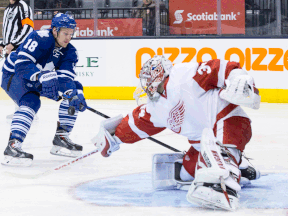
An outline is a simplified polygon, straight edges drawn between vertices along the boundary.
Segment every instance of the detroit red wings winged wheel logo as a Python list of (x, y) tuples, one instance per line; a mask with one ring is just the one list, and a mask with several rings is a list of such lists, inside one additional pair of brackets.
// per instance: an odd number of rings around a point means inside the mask
[(184, 101), (179, 101), (177, 105), (170, 111), (168, 121), (167, 119), (168, 125), (169, 125), (171, 130), (176, 133), (180, 133), (181, 131), (181, 126), (184, 120), (185, 108), (185, 106)]

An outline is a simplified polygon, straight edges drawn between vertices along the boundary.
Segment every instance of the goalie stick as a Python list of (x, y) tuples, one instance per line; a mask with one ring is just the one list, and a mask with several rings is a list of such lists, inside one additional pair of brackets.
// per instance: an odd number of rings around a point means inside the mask
[[(175, 152), (182, 152), (180, 151), (179, 150), (172, 147), (154, 138), (150, 137), (146, 138), (158, 144), (171, 150)], [(92, 108), (88, 106), (87, 105), (87, 109), (90, 111), (107, 119), (110, 118), (110, 117)], [(75, 111), (75, 107), (74, 106), (70, 106), (68, 110), (68, 114), (70, 115), (74, 115)]]
[(22, 178), (27, 179), (36, 179), (41, 177), (46, 176), (52, 173), (57, 170), (59, 170), (65, 167), (72, 165), (77, 162), (98, 152), (100, 151), (97, 149), (95, 149), (87, 153), (76, 158), (72, 159), (57, 166), (51, 169), (49, 169), (43, 172), (38, 174), (30, 175), (16, 173), (8, 172), (4, 172), (5, 175), (8, 175), (14, 177)]

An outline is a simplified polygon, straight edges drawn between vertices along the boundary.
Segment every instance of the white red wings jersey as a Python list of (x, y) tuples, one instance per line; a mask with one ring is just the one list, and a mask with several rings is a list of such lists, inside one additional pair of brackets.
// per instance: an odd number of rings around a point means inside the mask
[(235, 105), (223, 100), (219, 97), (219, 93), (231, 71), (236, 68), (241, 68), (239, 63), (216, 59), (200, 63), (185, 63), (177, 64), (173, 67), (171, 72), (164, 85), (164, 91), (157, 102), (152, 102), (148, 100), (147, 104), (139, 106), (126, 116), (118, 126), (115, 134), (123, 143), (133, 143), (158, 133), (167, 128), (177, 133), (187, 137), (190, 143), (199, 142), (204, 128), (213, 128), (215, 134), (217, 129), (216, 124), (220, 119), (227, 118), (234, 116), (239, 116), (248, 117), (240, 106)]

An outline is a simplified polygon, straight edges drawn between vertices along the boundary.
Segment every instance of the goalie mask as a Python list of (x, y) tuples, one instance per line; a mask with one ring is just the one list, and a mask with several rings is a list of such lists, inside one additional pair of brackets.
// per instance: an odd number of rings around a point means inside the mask
[(168, 76), (173, 66), (171, 61), (167, 59), (163, 56), (155, 55), (154, 57), (150, 59), (145, 63), (141, 69), (140, 74), (140, 81), (142, 89), (147, 93), (147, 95), (151, 101), (156, 101), (159, 99), (160, 95), (157, 91), (159, 85), (163, 82), (164, 78)]

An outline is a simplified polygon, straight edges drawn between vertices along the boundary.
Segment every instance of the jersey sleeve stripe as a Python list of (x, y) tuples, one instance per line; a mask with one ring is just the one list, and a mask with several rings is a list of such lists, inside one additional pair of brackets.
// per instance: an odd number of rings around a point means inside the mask
[(72, 72), (67, 70), (57, 70), (57, 73), (64, 74), (68, 75), (74, 78), (77, 77), (75, 76), (77, 75)]
[(31, 60), (23, 59), (20, 59), (16, 60), (15, 64), (21, 63), (24, 62), (29, 61)]
[(134, 143), (141, 140), (141, 139), (131, 128), (128, 123), (129, 119), (129, 115), (127, 115), (121, 122), (116, 129), (115, 133), (115, 137), (116, 137), (122, 141), (120, 142), (127, 143)]
[(224, 86), (225, 76), (226, 64), (227, 66), (228, 61), (226, 60), (220, 60), (220, 64), (218, 76), (218, 81), (217, 86), (220, 87)]
[(36, 81), (36, 76), (42, 72), (40, 71), (37, 72), (33, 74), (32, 75), (30, 78), (31, 81)]
[(69, 78), (73, 80), (74, 80), (74, 78), (70, 76), (63, 74), (57, 75), (58, 77), (59, 79), (59, 77), (64, 78), (68, 77)]
[(145, 132), (139, 129), (135, 124), (134, 118), (132, 113), (129, 113), (129, 118), (128, 123), (130, 127), (133, 131), (134, 132), (138, 135), (141, 139), (149, 137), (149, 135)]
[(10, 57), (10, 55), (8, 55), (7, 60), (9, 63), (10, 64), (14, 67), (15, 65), (15, 63), (13, 63)]
[(36, 59), (34, 57), (27, 53), (20, 51), (18, 55), (26, 56), (28, 58), (35, 63), (36, 63)]
[(3, 68), (7, 71), (15, 73), (15, 70), (10, 68), (5, 64), (3, 64)]
[(225, 79), (227, 79), (233, 69), (241, 69), (240, 63), (236, 62), (228, 62), (226, 66), (225, 77)]

